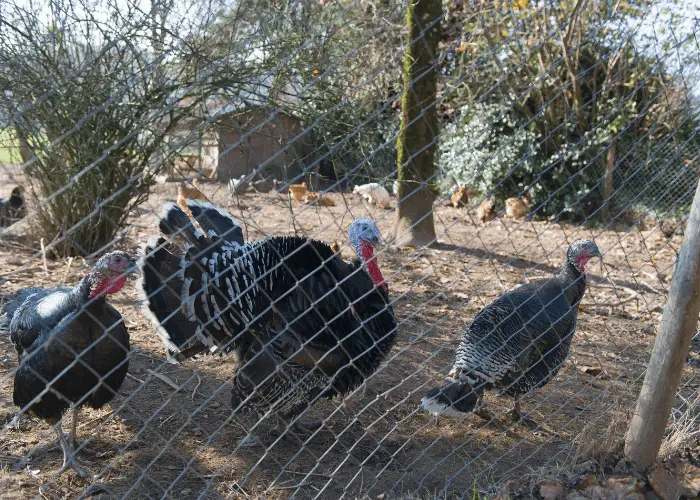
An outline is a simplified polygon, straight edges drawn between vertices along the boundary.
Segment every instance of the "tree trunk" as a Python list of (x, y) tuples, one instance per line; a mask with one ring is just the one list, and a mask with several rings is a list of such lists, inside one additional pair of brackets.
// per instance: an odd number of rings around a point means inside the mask
[(397, 141), (399, 178), (397, 217), (393, 233), (395, 244), (425, 246), (436, 242), (432, 208), (435, 197), (434, 188), (435, 156), (437, 145), (435, 139), (438, 132), (437, 110), (435, 105), (437, 84), (436, 66), (431, 69), (437, 57), (440, 34), (440, 21), (443, 14), (441, 0), (412, 0), (407, 13), (407, 23), (409, 30), (408, 46), (404, 57), (402, 109), (401, 130)]
[(615, 165), (616, 153), (616, 142), (614, 139), (608, 149), (605, 168), (605, 175), (603, 183), (603, 215), (605, 219), (609, 219), (611, 214), (611, 210), (613, 202), (612, 197), (614, 188), (613, 177), (613, 170)]
[(20, 126), (15, 126), (14, 128), (18, 142), (19, 150), (22, 162), (26, 164), (34, 157), (34, 153), (32, 148), (29, 143), (28, 136), (24, 130)]

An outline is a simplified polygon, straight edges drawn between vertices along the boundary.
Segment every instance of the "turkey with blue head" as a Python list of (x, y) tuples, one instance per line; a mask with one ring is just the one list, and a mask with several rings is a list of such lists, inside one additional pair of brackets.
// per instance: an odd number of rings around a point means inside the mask
[[(506, 293), (484, 308), (469, 325), (457, 350), (454, 366), (441, 386), (430, 390), (422, 401), (423, 409), (435, 415), (455, 416), (473, 411), (479, 402), (485, 389), (494, 388), (516, 399), (511, 415), (521, 421), (519, 397), (544, 385), (557, 374), (568, 354), (576, 327), (578, 307), (586, 288), (585, 266), (591, 258), (602, 256), (593, 241), (577, 240), (569, 247), (566, 262), (553, 277), (534, 281)], [(484, 411), (481, 415), (489, 415)]]
[[(174, 232), (172, 225), (164, 235), (148, 243), (141, 264), (145, 310), (174, 359), (181, 360), (203, 352), (234, 352), (239, 363), (233, 382), (232, 405), (236, 413), (248, 411), (281, 418), (285, 425), (293, 422), (294, 431), (306, 433), (319, 425), (296, 422), (298, 416), (315, 400), (346, 394), (361, 385), (379, 366), (390, 350), (396, 334), (396, 320), (374, 251), (381, 239), (376, 225), (371, 219), (356, 219), (349, 227), (349, 239), (359, 258), (354, 263), (346, 263), (325, 243), (308, 238), (293, 236), (272, 237), (238, 246), (222, 243), (220, 238), (193, 232), (178, 213), (179, 207), (168, 205), (161, 218), (184, 223)], [(221, 226), (211, 234), (232, 233), (233, 218), (219, 220)], [(178, 245), (166, 236), (173, 232), (187, 233), (185, 245)]]
[[(21, 413), (28, 411), (54, 426), (64, 457), (61, 472), (71, 467), (81, 476), (90, 476), (74, 457), (74, 443), (79, 406), (86, 405), (97, 409), (111, 401), (119, 389), (128, 371), (129, 335), (120, 313), (106, 301), (106, 297), (123, 289), (129, 274), (136, 270), (136, 261), (124, 251), (113, 251), (102, 256), (75, 287), (27, 288), (6, 299), (0, 323), (0, 328), (7, 330), (18, 354), (19, 365), (15, 372), (13, 398)], [(63, 414), (69, 408), (73, 408), (71, 431), (69, 437), (63, 433), (60, 422)]]

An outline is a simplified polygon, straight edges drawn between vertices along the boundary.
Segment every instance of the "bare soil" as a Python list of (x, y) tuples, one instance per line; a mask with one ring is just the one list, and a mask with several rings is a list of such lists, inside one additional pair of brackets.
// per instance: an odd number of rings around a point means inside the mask
[[(4, 498), (64, 498), (100, 494), (107, 498), (219, 498), (223, 497), (308, 498), (344, 498), (417, 495), (421, 497), (470, 495), (472, 490), (493, 492), (499, 483), (539, 468), (556, 467), (618, 448), (639, 389), (681, 239), (678, 235), (668, 241), (654, 225), (592, 229), (541, 221), (527, 222), (497, 219), (485, 226), (477, 225), (472, 211), (439, 205), (434, 213), (440, 243), (431, 249), (397, 249), (385, 245), (379, 257), (401, 323), (398, 338), (388, 360), (365, 387), (342, 401), (322, 401), (306, 417), (325, 419), (325, 425), (307, 442), (280, 438), (272, 423), (259, 422), (256, 448), (236, 448), (247, 431), (231, 418), (230, 383), (236, 363), (227, 357), (191, 360), (181, 365), (167, 364), (164, 348), (140, 310), (134, 285), (110, 300), (121, 311), (131, 335), (133, 349), (128, 377), (112, 404), (98, 411), (82, 410), (77, 438), (84, 444), (78, 456), (94, 472), (104, 474), (98, 481), (83, 480), (70, 471), (55, 478), (62, 459), (54, 434), (45, 422), (26, 417), (20, 431), (0, 432), (0, 489)], [(604, 254), (604, 264), (590, 263), (589, 284), (570, 356), (554, 381), (522, 399), (522, 407), (539, 426), (534, 429), (510, 422), (504, 414), (513, 403), (509, 398), (490, 393), (485, 401), (497, 419), (489, 424), (473, 414), (460, 421), (429, 416), (418, 410), (421, 397), (449, 371), (462, 330), (481, 308), (511, 287), (548, 275), (561, 265), (569, 242), (593, 236)], [(330, 194), (334, 207), (305, 206), (287, 199), (252, 193), (233, 199), (221, 184), (204, 184), (206, 195), (244, 222), (247, 240), (295, 232), (329, 242), (339, 242), (345, 259), (354, 258), (346, 237), (347, 224), (355, 217), (368, 216), (376, 220), (383, 234), (389, 234), (394, 211), (372, 207), (355, 195)], [(37, 247), (27, 236), (22, 222), (0, 242), (0, 272), (5, 278), (2, 295), (32, 285), (46, 286), (77, 281), (86, 269), (80, 259), (43, 261)], [(119, 246), (130, 251), (140, 247), (156, 231), (155, 218), (163, 201), (175, 198), (176, 184), (158, 185), (148, 203), (132, 216), (127, 237)], [(16, 355), (8, 337), (0, 337), (0, 423), (13, 417), (12, 384)], [(697, 391), (694, 364), (687, 364), (683, 392)]]

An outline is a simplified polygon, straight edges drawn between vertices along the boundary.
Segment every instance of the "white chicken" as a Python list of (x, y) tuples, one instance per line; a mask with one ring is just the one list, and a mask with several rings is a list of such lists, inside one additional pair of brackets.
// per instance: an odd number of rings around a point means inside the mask
[(389, 192), (384, 187), (377, 183), (369, 183), (362, 185), (354, 186), (353, 193), (359, 194), (370, 203), (375, 204), (383, 208), (390, 208), (389, 202), (390, 198)]

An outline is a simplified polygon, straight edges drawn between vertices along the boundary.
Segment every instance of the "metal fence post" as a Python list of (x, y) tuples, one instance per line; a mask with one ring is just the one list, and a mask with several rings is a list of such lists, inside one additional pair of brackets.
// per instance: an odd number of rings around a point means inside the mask
[(653, 464), (663, 439), (665, 429), (687, 355), (692, 337), (696, 329), (700, 310), (700, 183), (698, 183), (684, 237), (670, 289), (667, 303), (664, 309), (657, 336), (625, 444), (625, 455), (640, 468), (646, 468)]

